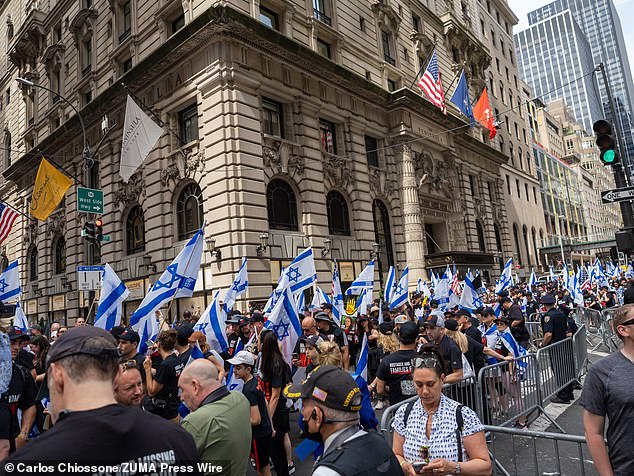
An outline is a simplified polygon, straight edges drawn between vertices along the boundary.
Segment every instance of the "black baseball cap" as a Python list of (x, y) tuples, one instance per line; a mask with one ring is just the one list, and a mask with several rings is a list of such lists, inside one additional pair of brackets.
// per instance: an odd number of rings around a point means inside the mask
[(20, 329), (13, 326), (10, 326), (7, 333), (11, 341), (16, 340), (30, 340), (30, 336), (26, 334)]
[(494, 319), (495, 322), (499, 322), (504, 324), (508, 326), (510, 326), (510, 320), (503, 316), (499, 316)]
[(174, 329), (176, 332), (179, 339), (187, 340), (191, 335), (194, 331), (193, 329), (193, 325), (187, 323), (183, 323), (175, 327)]
[(510, 296), (507, 290), (503, 290), (495, 294), (499, 295), (498, 296), (502, 298)]
[(126, 327), (124, 326), (118, 325), (120, 326), (114, 326), (110, 331), (111, 335), (116, 339), (120, 339), (118, 338), (126, 331)]
[(251, 315), (251, 321), (254, 322), (264, 322), (264, 314), (258, 311), (254, 311)]
[(319, 335), (306, 335), (308, 336), (304, 336), (300, 337), (300, 341), (306, 342), (305, 343), (309, 346), (317, 348), (318, 344), (324, 341), (322, 337)]
[(501, 305), (502, 304), (511, 302), (509, 303), (512, 303), (513, 302), (511, 298), (509, 297), (505, 297), (500, 300)]
[(437, 315), (431, 315), (428, 320), (423, 324), (428, 327), (444, 327), (445, 325), (446, 320), (441, 316)]
[(380, 324), (379, 325), (379, 332), (382, 334), (387, 335), (391, 335), (393, 332), (394, 327), (392, 322), (390, 321), (385, 321)]
[(542, 296), (541, 301), (542, 304), (547, 305), (554, 305), (556, 302), (555, 297), (550, 294), (545, 294), (547, 295)]
[(358, 386), (355, 381), (349, 373), (338, 367), (330, 365), (322, 365), (315, 368), (301, 383), (288, 385), (284, 390), (284, 395), (288, 398), (294, 399), (303, 398), (310, 398), (332, 409), (350, 412), (358, 412), (361, 407), (362, 395)]
[(323, 310), (327, 309), (331, 311), (332, 311), (333, 307), (332, 304), (328, 303), (322, 303), (321, 308)]
[(454, 331), (458, 331), (459, 327), (459, 326), (458, 322), (454, 319), (449, 319), (445, 321), (445, 328), (448, 330)]
[(123, 333), (119, 335), (118, 339), (121, 340), (136, 343), (140, 342), (140, 337), (138, 333), (132, 329), (125, 329)]
[(491, 307), (487, 307), (483, 309), (481, 314), (484, 316), (488, 315), (492, 315), (495, 316), (495, 312)]
[(472, 317), (471, 316), (471, 312), (467, 309), (459, 309), (459, 310), (454, 313), (456, 314), (454, 314), (456, 318), (460, 316)]
[(233, 315), (228, 319), (226, 319), (225, 323), (228, 324), (239, 324), (241, 315), (240, 317), (239, 313), (238, 315)]
[(419, 329), (417, 324), (411, 321), (408, 321), (400, 325), (398, 332), (398, 338), (400, 342), (406, 345), (411, 344), (415, 342), (419, 334)]
[[(74, 327), (63, 333), (50, 348), (46, 361), (47, 368), (52, 363), (69, 356), (81, 354), (86, 355), (90, 355), (99, 358), (119, 358), (120, 356), (116, 341), (109, 332), (97, 327), (89, 326)], [(87, 340), (94, 337), (102, 337), (106, 342), (105, 346), (98, 347), (94, 347), (87, 344)]]

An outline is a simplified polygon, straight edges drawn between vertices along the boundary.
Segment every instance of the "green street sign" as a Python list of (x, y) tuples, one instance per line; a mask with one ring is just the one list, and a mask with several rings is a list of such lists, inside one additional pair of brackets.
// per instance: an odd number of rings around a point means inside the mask
[(104, 235), (101, 237), (101, 241), (104, 242), (110, 242), (111, 240), (111, 236), (109, 235)]
[(103, 214), (103, 191), (100, 190), (78, 187), (78, 211), (97, 214)]

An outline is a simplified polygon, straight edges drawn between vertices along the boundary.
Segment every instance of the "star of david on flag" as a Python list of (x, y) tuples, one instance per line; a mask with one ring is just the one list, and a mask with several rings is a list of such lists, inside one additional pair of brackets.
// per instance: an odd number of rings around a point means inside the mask
[(0, 275), (0, 302), (7, 303), (17, 301), (21, 294), (21, 289), (19, 275), (18, 260), (13, 260), (8, 266)]
[(284, 360), (291, 366), (292, 354), (297, 341), (302, 333), (301, 325), (297, 311), (297, 304), (290, 288), (286, 288), (270, 314), (265, 327), (274, 331), (281, 344), (281, 349)]
[(397, 286), (394, 291), (392, 298), (390, 302), (390, 310), (398, 308), (407, 302), (408, 298), (408, 266), (403, 271)]
[(108, 263), (106, 263), (102, 272), (100, 297), (94, 323), (94, 327), (99, 327), (109, 331), (115, 326), (119, 325), (121, 321), (123, 303), (129, 294), (129, 291)]
[(503, 291), (508, 287), (512, 286), (512, 267), (513, 259), (509, 258), (505, 265), (501, 275), (500, 279), (497, 284), (495, 289), (495, 293), (498, 294)]
[(374, 260), (371, 260), (366, 266), (355, 280), (351, 283), (350, 287), (346, 291), (345, 295), (356, 295), (360, 294), (363, 290), (369, 290), (370, 294), (372, 293), (374, 286)]
[(225, 313), (228, 314), (233, 308), (237, 297), (245, 293), (248, 287), (247, 262), (247, 258), (243, 257), (240, 269), (236, 275), (232, 285), (225, 295), (223, 305)]
[(226, 333), (226, 315), (219, 305), (219, 291), (217, 291), (214, 296), (212, 301), (200, 317), (194, 326), (194, 330), (204, 332), (207, 342), (213, 350), (220, 352), (225, 352), (228, 348), (228, 343)]
[(396, 282), (396, 278), (394, 266), (390, 266), (387, 277), (385, 287), (384, 294), (384, 298), (387, 303), (391, 302), (392, 297), (394, 293)]

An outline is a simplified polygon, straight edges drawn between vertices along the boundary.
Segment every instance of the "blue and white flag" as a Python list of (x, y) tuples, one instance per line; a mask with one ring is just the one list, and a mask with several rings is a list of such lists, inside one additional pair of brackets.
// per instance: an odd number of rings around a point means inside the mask
[(341, 323), (344, 313), (345, 306), (339, 277), (339, 273), (337, 264), (335, 263), (333, 274), (332, 285), (332, 307), (333, 305), (332, 313), (333, 319), (338, 326), (341, 326)]
[(226, 333), (226, 315), (219, 304), (219, 291), (217, 291), (210, 305), (207, 307), (194, 326), (194, 330), (204, 332), (207, 342), (211, 348), (219, 352), (224, 352), (229, 348)]
[(317, 281), (317, 277), (312, 248), (308, 248), (303, 251), (293, 260), (285, 270), (284, 274), (286, 278), (286, 283), (292, 293), (297, 293), (312, 286)]
[(360, 349), (359, 356), (356, 366), (355, 373), (352, 375), (355, 380), (359, 377), (363, 378), (366, 383), (368, 378), (367, 369), (369, 348), (368, 343), (367, 334), (364, 333), (362, 344)]
[(191, 238), (184, 248), (166, 269), (145, 297), (130, 319), (130, 325), (138, 332), (142, 320), (154, 315), (154, 312), (164, 304), (175, 298), (192, 296), (200, 267), (204, 241), (204, 226)]
[(470, 268), (469, 267), (466, 274), (466, 278), (467, 276), (471, 282), (473, 282), (475, 278), (474, 279), (474, 274), (472, 272)]
[(191, 351), (190, 356), (185, 366), (186, 367), (190, 364), (195, 360), (204, 358), (204, 355), (202, 351), (198, 342), (199, 341), (196, 341), (194, 347), (192, 347)]
[(431, 282), (431, 285), (434, 290), (436, 289), (438, 281), (438, 277), (432, 270), (430, 278)]
[(248, 287), (247, 262), (247, 258), (243, 257), (240, 269), (236, 275), (231, 287), (224, 296), (223, 304), (223, 308), (227, 316), (233, 308), (237, 297), (245, 293)]
[(469, 119), (471, 127), (474, 127), (475, 123), (475, 118), (472, 111), (472, 105), (470, 100), (466, 77), (464, 69), (463, 70), (455, 90), (450, 100), (454, 104), (455, 104), (462, 113)]
[[(226, 386), (228, 390), (233, 391), (237, 391), (241, 392), (243, 387), (244, 383), (241, 379), (236, 378), (234, 375), (234, 366), (235, 365), (231, 364), (226, 376)], [(233, 355), (237, 355), (237, 353), (243, 350), (243, 344), (241, 339), (239, 338)]]
[(573, 284), (573, 280), (568, 269), (566, 264), (564, 262), (563, 270), (564, 274), (563, 279), (564, 279), (563, 284), (564, 288), (568, 290), (572, 296), (574, 292)]
[(108, 263), (106, 263), (103, 270), (101, 280), (101, 289), (99, 301), (95, 317), (94, 326), (110, 331), (115, 326), (120, 325), (123, 308), (123, 303), (129, 295), (129, 291)]
[(573, 302), (579, 306), (584, 307), (585, 302), (581, 288), (581, 272), (578, 268), (573, 278), (573, 287), (572, 285), (573, 290), (572, 294)]
[(151, 341), (155, 341), (160, 331), (160, 325), (155, 313), (142, 319), (139, 323), (140, 324), (138, 332), (140, 336), (140, 341), (138, 347), (138, 352), (143, 355), (147, 352), (148, 348), (148, 343)]
[(633, 268), (631, 263), (629, 263), (625, 272), (625, 277), (628, 278), (633, 278), (634, 276), (634, 268)]
[(345, 293), (347, 295), (358, 295), (364, 290), (369, 290), (371, 294), (374, 288), (374, 260), (371, 260), (366, 266), (359, 275), (352, 283)]
[(557, 277), (552, 266), (549, 266), (550, 281), (553, 282), (554, 282), (558, 281)]
[(530, 280), (529, 278), (528, 286), (530, 290), (534, 291), (535, 289), (538, 285), (538, 280), (533, 267), (532, 267), (531, 271)]
[(442, 278), (438, 280), (435, 288), (433, 298), (438, 301), (439, 305), (439, 310), (444, 311), (447, 309), (449, 303), (450, 289), (450, 281), (445, 273)]
[(512, 286), (513, 281), (512, 276), (512, 265), (513, 261), (511, 257), (505, 265), (501, 275), (500, 279), (497, 284), (495, 289), (495, 293), (498, 294), (503, 291), (508, 287)]
[(18, 264), (18, 260), (16, 259), (10, 263), (6, 269), (0, 275), (0, 302), (5, 303), (16, 301), (19, 299), (21, 292)]
[(295, 295), (295, 299), (297, 304), (297, 312), (299, 316), (302, 316), (304, 312), (305, 308), (305, 296), (304, 292), (300, 292)]
[(16, 304), (15, 314), (13, 322), (14, 327), (20, 329), (22, 333), (27, 334), (30, 326), (27, 318), (18, 301)]
[(605, 274), (603, 267), (598, 257), (594, 263), (594, 268), (595, 280), (599, 287), (605, 286), (609, 286), (609, 283)]
[(408, 290), (409, 283), (408, 278), (408, 267), (406, 266), (402, 273), (397, 286), (395, 287), (390, 304), (390, 310), (396, 309), (406, 303), (409, 295)]
[(394, 267), (390, 266), (387, 277), (384, 293), (384, 298), (386, 302), (390, 303), (392, 299), (396, 286), (396, 276)]
[(331, 301), (327, 294), (318, 286), (315, 286), (314, 291), (313, 298), (309, 307), (309, 310), (319, 310), (323, 304), (331, 304)]
[(380, 300), (379, 305), (378, 323), (379, 325), (384, 322), (383, 313), (383, 301)]
[(463, 290), (460, 299), (459, 305), (463, 308), (472, 309), (476, 309), (484, 306), (476, 291), (471, 280), (467, 277), (465, 277)]
[(282, 294), (283, 291), (287, 284), (287, 282), (284, 268), (282, 268), (280, 276), (276, 287), (270, 295), (264, 308), (264, 315), (269, 315), (273, 308)]
[(419, 279), (417, 290), (418, 292), (423, 294), (425, 297), (430, 298), (431, 296), (431, 292), (428, 286), (426, 281), (424, 281), (421, 279)]
[(281, 351), (285, 361), (291, 366), (292, 356), (293, 351), (298, 340), (302, 333), (301, 325), (297, 311), (297, 305), (289, 287), (283, 291), (282, 297), (278, 301), (265, 324), (265, 327), (274, 331), (278, 339), (281, 343)]
[[(501, 342), (511, 354), (512, 354), (513, 358), (517, 358), (522, 357), (527, 355), (527, 351), (522, 346), (517, 343), (510, 330), (511, 329), (507, 329), (503, 332), (498, 332), (501, 338)], [(527, 360), (517, 360), (518, 372), (522, 376), (528, 364)]]

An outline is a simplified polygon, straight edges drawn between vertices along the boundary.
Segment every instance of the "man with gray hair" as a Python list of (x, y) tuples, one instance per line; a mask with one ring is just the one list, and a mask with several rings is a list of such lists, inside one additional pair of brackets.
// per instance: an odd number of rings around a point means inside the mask
[(182, 426), (193, 436), (201, 461), (222, 465), (224, 470), (221, 474), (232, 475), (245, 474), (249, 458), (251, 443), (250, 403), (241, 392), (230, 391), (218, 381), (218, 371), (212, 363), (205, 359), (197, 359), (186, 367), (180, 376), (178, 385), (182, 392), (181, 399), (191, 411), (182, 422)]
[(324, 442), (323, 456), (316, 462), (312, 476), (333, 476), (351, 474), (394, 476), (403, 474), (399, 463), (391, 449), (383, 438), (376, 432), (365, 432), (359, 428), (359, 411), (361, 407), (362, 395), (353, 378), (345, 371), (335, 366), (323, 365), (314, 369), (302, 383), (290, 385), (285, 388), (284, 393), (287, 398), (302, 398), (302, 414), (306, 428), (307, 437), (312, 440)]

